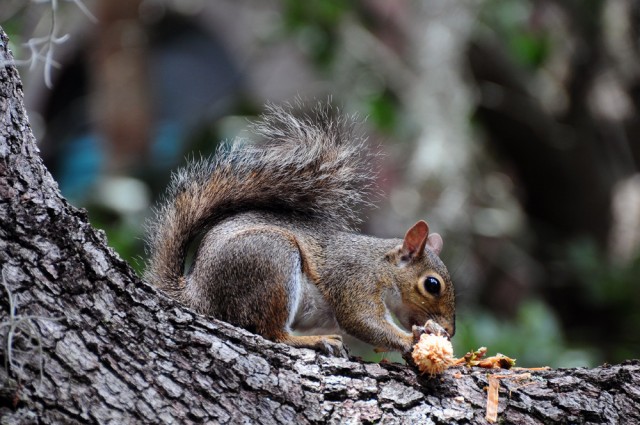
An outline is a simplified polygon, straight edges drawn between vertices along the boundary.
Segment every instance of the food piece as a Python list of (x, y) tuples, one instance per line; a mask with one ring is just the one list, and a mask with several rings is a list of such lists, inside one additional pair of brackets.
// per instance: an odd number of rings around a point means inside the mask
[(418, 368), (420, 372), (432, 375), (441, 374), (447, 367), (465, 365), (469, 367), (478, 366), (484, 368), (499, 369), (497, 368), (509, 369), (515, 366), (515, 360), (501, 354), (490, 357), (485, 357), (487, 351), (487, 347), (481, 347), (474, 351), (469, 352), (459, 359), (453, 358), (453, 349), (449, 339), (449, 335), (444, 328), (432, 320), (428, 320), (424, 326), (413, 326), (412, 330), (413, 332), (415, 344), (413, 350), (410, 354), (411, 358), (405, 357), (408, 362), (412, 360)]
[(450, 341), (444, 336), (426, 333), (421, 335), (418, 342), (415, 346), (411, 355), (420, 372), (432, 375), (440, 374), (447, 368), (452, 365), (454, 360), (453, 355), (453, 349)]
[(464, 359), (466, 363), (471, 364), (472, 362), (476, 362), (478, 361), (485, 356), (488, 348), (483, 346), (474, 351), (466, 353), (464, 357), (462, 358)]
[(498, 378), (494, 377), (489, 377), (488, 381), (489, 383), (487, 400), (486, 409), (486, 414), (485, 418), (489, 423), (493, 423), (497, 422), (498, 411), (499, 395), (499, 388), (500, 382)]
[(512, 368), (515, 364), (515, 359), (512, 359), (502, 354), (499, 353), (494, 356), (486, 358), (478, 362), (477, 366), (484, 368), (492, 368), (494, 369), (499, 368), (504, 369), (508, 369)]
[(476, 366), (484, 368), (495, 369), (499, 368), (504, 369), (510, 369), (516, 364), (516, 360), (499, 353), (494, 356), (484, 358), (487, 351), (487, 347), (480, 347), (479, 349), (465, 354), (464, 356), (458, 359), (454, 359), (453, 366), (464, 365), (471, 367)]

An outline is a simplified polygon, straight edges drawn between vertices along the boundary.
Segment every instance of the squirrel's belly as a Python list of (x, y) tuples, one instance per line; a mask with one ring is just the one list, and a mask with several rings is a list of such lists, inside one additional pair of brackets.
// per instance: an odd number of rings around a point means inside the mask
[(314, 283), (312, 283), (302, 272), (299, 281), (300, 285), (300, 295), (297, 308), (293, 309), (293, 316), (289, 321), (291, 329), (295, 331), (306, 332), (338, 333), (339, 327), (332, 306), (327, 302)]

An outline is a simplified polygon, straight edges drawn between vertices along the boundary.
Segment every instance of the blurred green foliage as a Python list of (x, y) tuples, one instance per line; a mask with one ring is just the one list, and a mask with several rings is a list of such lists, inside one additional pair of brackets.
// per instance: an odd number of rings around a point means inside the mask
[(571, 245), (569, 249), (571, 264), (580, 273), (581, 279), (585, 284), (585, 292), (583, 296), (595, 305), (612, 304), (627, 311), (640, 297), (640, 287), (637, 283), (640, 277), (640, 255), (636, 254), (636, 256), (628, 262), (622, 263), (611, 263), (606, 256), (592, 241), (586, 240)]
[(497, 0), (491, 0), (486, 2), (485, 6), (481, 9), (480, 22), (484, 22), (499, 39), (504, 41), (508, 53), (517, 63), (530, 68), (538, 68), (547, 58), (552, 47), (550, 36), (544, 29), (536, 27), (532, 20), (532, 10), (534, 6), (530, 1)]
[[(609, 351), (605, 360), (638, 358), (640, 346), (640, 333), (637, 328), (640, 323), (640, 310), (638, 306), (640, 299), (640, 252), (636, 252), (635, 256), (627, 262), (612, 261), (608, 260), (606, 255), (592, 241), (580, 241), (572, 244), (569, 248), (570, 267), (577, 271), (582, 283), (582, 291), (575, 296), (588, 307), (591, 315), (597, 320), (604, 324), (606, 332), (601, 336), (618, 342)], [(589, 328), (581, 330), (583, 334), (590, 334)]]
[(372, 95), (366, 99), (368, 106), (368, 117), (378, 130), (387, 134), (392, 133), (398, 124), (398, 119), (399, 107), (398, 100), (391, 91), (388, 90), (381, 93)]
[[(282, 37), (293, 38), (315, 65), (318, 71), (324, 74), (330, 80), (336, 77), (335, 65), (339, 58), (338, 51), (345, 46), (341, 26), (347, 24), (366, 25), (367, 17), (358, 1), (320, 0), (302, 1), (292, 0), (284, 0), (281, 31)], [(399, 124), (400, 102), (387, 82), (382, 79), (371, 63), (361, 63), (353, 72), (365, 88), (347, 94), (362, 106), (361, 110), (376, 129), (386, 134), (393, 134)]]
[(110, 210), (98, 205), (88, 205), (87, 209), (89, 212), (90, 222), (93, 227), (104, 230), (109, 244), (123, 259), (129, 263), (140, 277), (144, 267), (144, 261), (141, 255), (143, 251), (143, 244), (142, 221), (128, 219)]
[(559, 367), (580, 367), (591, 366), (601, 359), (595, 350), (584, 347), (572, 347), (567, 344), (560, 323), (552, 310), (543, 301), (534, 298), (528, 300), (520, 306), (518, 313), (513, 320), (502, 320), (490, 312), (480, 308), (475, 308), (461, 313), (456, 335), (453, 340), (454, 348), (456, 355), (460, 356), (469, 351), (474, 350), (482, 346), (488, 347), (488, 355), (502, 353), (517, 360), (517, 366), (528, 367), (546, 366)]
[(311, 0), (307, 1), (289, 0), (283, 0), (283, 9), (282, 26), (285, 34), (296, 36), (298, 43), (320, 69), (328, 70), (332, 64), (340, 41), (338, 32), (339, 26), (345, 15), (352, 10), (356, 1), (330, 0)]
[(509, 46), (512, 51), (515, 58), (519, 60), (522, 64), (533, 67), (539, 67), (545, 60), (548, 54), (550, 47), (548, 38), (544, 36), (529, 32), (521, 32), (519, 33), (514, 33), (512, 37), (509, 38)]

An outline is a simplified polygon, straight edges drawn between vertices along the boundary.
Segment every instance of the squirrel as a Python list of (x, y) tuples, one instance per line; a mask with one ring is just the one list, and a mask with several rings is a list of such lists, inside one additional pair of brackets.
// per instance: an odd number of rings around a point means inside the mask
[[(213, 316), (277, 342), (315, 349), (328, 354), (346, 355), (341, 335), (348, 334), (383, 350), (410, 353), (415, 341), (411, 329), (432, 319), (453, 336), (455, 329), (454, 288), (447, 269), (439, 257), (443, 244), (442, 236), (430, 232), (427, 222), (419, 221), (408, 230), (403, 239), (383, 239), (356, 233), (351, 225), (356, 221), (356, 207), (364, 204), (373, 182), (365, 140), (354, 132), (359, 123), (355, 117), (336, 116), (334, 108), (328, 104), (317, 104), (311, 114), (297, 117), (290, 111), (294, 108), (269, 105), (260, 121), (251, 125), (256, 134), (264, 139), (262, 143), (235, 143), (222, 145), (211, 158), (192, 162), (172, 175), (165, 200), (148, 223), (147, 250), (149, 256), (143, 279), (200, 313)], [(189, 271), (184, 272), (188, 248), (200, 234), (202, 238)], [(396, 317), (405, 330), (394, 322), (392, 314)]]

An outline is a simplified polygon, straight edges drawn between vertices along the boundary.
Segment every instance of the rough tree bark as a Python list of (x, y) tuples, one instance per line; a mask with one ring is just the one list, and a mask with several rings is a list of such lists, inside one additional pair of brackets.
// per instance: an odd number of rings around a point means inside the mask
[[(104, 234), (90, 227), (85, 213), (66, 203), (39, 157), (22, 102), (22, 89), (17, 70), (11, 65), (0, 67), (0, 263), (6, 290), (0, 298), (0, 357), (8, 367), (0, 369), (0, 423), (326, 423), (484, 423), (488, 374), (483, 370), (454, 370), (436, 379), (418, 376), (411, 368), (395, 364), (374, 364), (323, 356), (313, 351), (273, 343), (219, 321), (192, 313), (141, 282), (132, 270), (106, 244)], [(586, 423), (640, 423), (640, 361), (591, 369), (556, 370), (533, 373), (531, 379), (514, 379), (523, 372), (499, 372), (514, 378), (503, 379), (498, 417), (505, 423), (531, 424), (557, 422)], [(0, 63), (10, 60), (5, 34), (0, 35)]]

